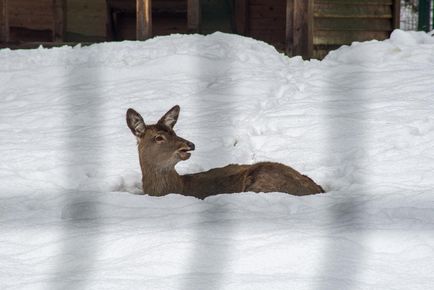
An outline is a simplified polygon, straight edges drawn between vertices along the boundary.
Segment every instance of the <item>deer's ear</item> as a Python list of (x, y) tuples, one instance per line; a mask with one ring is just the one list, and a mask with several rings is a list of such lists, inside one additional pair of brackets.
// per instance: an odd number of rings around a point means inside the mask
[(173, 128), (177, 121), (179, 115), (180, 109), (181, 108), (177, 105), (176, 105), (168, 111), (158, 122), (159, 124), (163, 124), (173, 129)]
[(141, 115), (131, 108), (127, 110), (126, 117), (127, 124), (130, 129), (135, 136), (140, 137), (145, 133), (146, 128), (145, 124)]

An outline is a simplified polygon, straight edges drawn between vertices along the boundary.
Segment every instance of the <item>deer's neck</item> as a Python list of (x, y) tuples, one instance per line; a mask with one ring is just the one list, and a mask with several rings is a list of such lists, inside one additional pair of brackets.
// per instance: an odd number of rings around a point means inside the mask
[(183, 190), (183, 184), (181, 176), (178, 174), (174, 168), (166, 168), (162, 169), (142, 162), (141, 164), (142, 174), (142, 179), (143, 189), (144, 193), (153, 196), (161, 196), (170, 193), (181, 193)]

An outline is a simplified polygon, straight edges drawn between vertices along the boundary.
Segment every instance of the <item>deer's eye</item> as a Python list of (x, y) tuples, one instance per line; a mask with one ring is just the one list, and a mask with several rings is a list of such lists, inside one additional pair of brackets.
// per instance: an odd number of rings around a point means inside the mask
[(160, 143), (164, 142), (165, 140), (165, 138), (163, 136), (159, 135), (158, 135), (154, 137), (155, 142)]

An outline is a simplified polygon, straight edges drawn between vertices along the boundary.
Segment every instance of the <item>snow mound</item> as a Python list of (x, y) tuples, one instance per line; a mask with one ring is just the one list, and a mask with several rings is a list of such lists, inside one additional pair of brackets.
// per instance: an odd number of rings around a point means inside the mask
[(389, 65), (400, 60), (405, 60), (410, 64), (414, 62), (421, 63), (432, 62), (433, 58), (432, 49), (434, 42), (434, 37), (424, 32), (408, 31), (398, 30), (393, 31), (389, 40), (381, 41), (374, 40), (366, 42), (355, 42), (350, 46), (343, 46), (337, 50), (329, 53), (324, 60), (329, 61), (336, 61), (346, 63), (364, 65), (368, 64)]

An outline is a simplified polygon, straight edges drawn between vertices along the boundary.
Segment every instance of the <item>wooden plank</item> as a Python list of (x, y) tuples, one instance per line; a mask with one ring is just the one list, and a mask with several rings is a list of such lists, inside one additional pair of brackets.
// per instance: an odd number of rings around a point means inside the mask
[(272, 43), (275, 42), (284, 42), (284, 38), (285, 34), (284, 31), (277, 31), (273, 33), (271, 33), (267, 31), (258, 31), (251, 35), (253, 37), (256, 39), (259, 39), (268, 42)]
[(256, 19), (251, 19), (250, 22), (249, 28), (253, 30), (258, 29), (262, 29), (263, 27), (267, 27), (275, 29), (282, 29), (285, 25), (285, 19), (278, 18), (272, 19), (274, 18), (260, 18)]
[(9, 11), (16, 13), (18, 13), (21, 11), (32, 11), (40, 13), (44, 11), (47, 14), (51, 14), (53, 10), (49, 9), (52, 7), (53, 0), (40, 0), (36, 1), (22, 0), (10, 0), (8, 1)]
[(107, 5), (110, 9), (121, 10), (121, 11), (135, 13), (136, 9), (136, 3), (133, 2), (135, 1), (116, 0), (106, 0)]
[(198, 0), (187, 0), (187, 27), (188, 31), (193, 32), (197, 32), (199, 31), (201, 14), (200, 11), (200, 1)]
[(106, 0), (106, 34), (105, 34), (107, 41), (111, 41), (115, 40), (115, 30), (113, 18), (113, 13), (112, 0)]
[(241, 35), (247, 35), (248, 31), (248, 21), (249, 13), (248, 0), (235, 0), (234, 7), (235, 13), (234, 18), (236, 33), (240, 34)]
[(285, 32), (287, 32), (283, 29), (279, 28), (267, 27), (263, 27), (265, 28), (255, 30), (254, 33), (257, 34), (270, 34), (279, 35), (283, 38), (281, 40), (283, 41), (285, 36)]
[(292, 47), (294, 55), (301, 55), (304, 59), (308, 59), (312, 56), (313, 48), (312, 42), (313, 36), (313, 29), (312, 25), (313, 21), (313, 0), (294, 0), (293, 37), (293, 47)]
[(106, 17), (101, 15), (96, 15), (88, 14), (71, 16), (69, 9), (68, 9), (66, 18), (67, 22), (66, 27), (68, 33), (73, 33), (80, 34), (88, 36), (105, 36), (105, 25)]
[(38, 1), (20, 0), (14, 0), (12, 1), (8, 0), (8, 8), (9, 26), (19, 28), (25, 28), (33, 30), (52, 30), (53, 26), (53, 0), (42, 0)]
[(312, 57), (316, 59), (320, 59), (320, 60), (324, 58), (332, 49), (328, 50), (330, 49), (318, 49), (314, 48), (313, 52), (313, 56)]
[(281, 7), (271, 6), (250, 6), (249, 9), (249, 14), (252, 19), (259, 18), (280, 18), (285, 19), (286, 15), (285, 14), (285, 6)]
[(286, 2), (272, 2), (274, 3), (269, 3), (261, 5), (255, 5), (249, 4), (248, 7), (250, 13), (254, 15), (263, 14), (268, 17), (284, 17), (285, 14)]
[(53, 24), (53, 41), (60, 42), (64, 40), (64, 36), (65, 24), (64, 20), (65, 12), (65, 1), (63, 0), (53, 0), (53, 15), (54, 19)]
[(270, 5), (280, 5), (285, 6), (286, 2), (286, 0), (249, 0), (249, 5), (265, 5), (263, 6)]
[(341, 45), (314, 45), (313, 56), (313, 58), (319, 59), (323, 59), (330, 51), (338, 49)]
[(31, 29), (36, 30), (52, 30), (53, 24), (53, 17), (51, 13), (49, 14), (39, 15), (41, 17), (35, 17), (39, 14), (15, 14), (9, 13), (9, 27), (14, 27)]
[(145, 40), (151, 37), (152, 37), (152, 15), (151, 0), (136, 0), (136, 36), (137, 40)]
[(35, 7), (28, 7), (26, 6), (18, 7), (9, 3), (9, 7), (8, 9), (10, 14), (15, 15), (19, 17), (23, 15), (29, 16), (32, 18), (36, 18), (39, 16), (49, 15), (51, 16), (53, 12), (52, 8), (53, 2), (52, 2), (48, 5), (42, 5)]
[(9, 7), (12, 8), (21, 8), (25, 7), (32, 8), (44, 7), (48, 7), (52, 4), (53, 0), (36, 0), (38, 1), (32, 0), (9, 0)]
[(186, 14), (177, 13), (172, 15), (168, 14), (161, 14), (157, 17), (153, 17), (153, 35), (167, 35), (175, 33), (188, 33), (187, 24)]
[(358, 31), (393, 31), (392, 22), (390, 19), (376, 19), (352, 18), (316, 18), (314, 22), (314, 27), (315, 31), (322, 30), (327, 30)]
[(287, 54), (291, 56), (294, 54), (293, 51), (293, 34), (294, 28), (293, 30), (294, 22), (293, 24), (294, 18), (293, 19), (294, 11), (294, 0), (287, 0), (286, 3), (286, 15), (285, 36), (285, 50)]
[(306, 58), (312, 58), (313, 52), (313, 24), (314, 20), (313, 11), (313, 6), (314, 0), (306, 0), (308, 1), (307, 8), (307, 18), (308, 16), (307, 23), (308, 23), (307, 28), (307, 32), (308, 34), (307, 39), (308, 41), (306, 45), (307, 45), (307, 53)]
[(390, 36), (390, 32), (386, 31), (316, 31), (313, 37), (313, 45), (339, 45), (350, 44), (355, 41), (366, 41), (375, 39), (378, 40), (382, 40), (386, 39)]
[(394, 14), (399, 13), (393, 3), (399, 3), (399, 0), (315, 0), (314, 11), (313, 57), (321, 59), (331, 50), (343, 45), (348, 45), (355, 41), (382, 40), (388, 38), (395, 25), (399, 25), (394, 18)]
[(396, 1), (394, 0), (315, 0), (315, 2), (319, 4), (324, 3), (332, 3), (339, 4), (354, 5), (392, 5), (393, 1)]
[(325, 17), (348, 18), (392, 18), (392, 5), (350, 5), (346, 4), (324, 3), (314, 3), (314, 17)]
[(15, 27), (11, 26), (10, 29), (10, 41), (13, 42), (19, 41), (22, 42), (34, 42), (38, 41), (47, 42), (51, 42), (52, 40), (52, 31), (53, 30), (49, 29), (38, 30), (21, 27)]
[[(70, 37), (78, 41), (77, 36), (83, 37), (80, 41), (87, 41), (92, 38), (97, 39), (105, 39), (106, 33), (106, 17), (107, 17), (105, 0), (66, 0), (65, 8), (67, 7), (64, 18), (66, 30), (66, 37)], [(133, 0), (133, 10), (135, 13), (135, 1)], [(134, 30), (134, 39), (135, 37), (135, 28)]]
[[(281, 1), (277, 2), (266, 2), (262, 4), (252, 4), (249, 0), (248, 5), (249, 9), (255, 9), (272, 10), (281, 9), (285, 7), (286, 7), (286, 1), (279, 0)], [(285, 11), (276, 11), (282, 13)]]
[(0, 42), (9, 42), (9, 31), (10, 33), (9, 27), (9, 23), (8, 4), (8, 0), (1, 0), (0, 23)]

